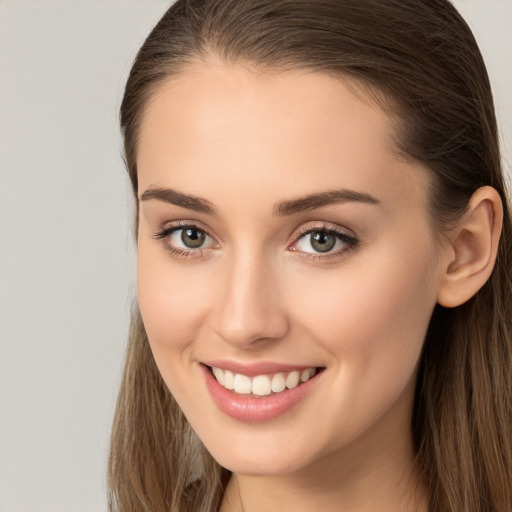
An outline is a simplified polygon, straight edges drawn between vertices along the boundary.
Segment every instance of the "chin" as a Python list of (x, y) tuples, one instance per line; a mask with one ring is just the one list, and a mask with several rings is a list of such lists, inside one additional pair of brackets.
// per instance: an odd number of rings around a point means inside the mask
[(280, 460), (276, 462), (269, 460), (263, 460), (259, 459), (255, 460), (251, 458), (239, 459), (235, 460), (222, 458), (222, 460), (216, 460), (220, 465), (233, 473), (240, 475), (264, 477), (276, 476), (290, 474), (300, 470), (303, 466), (296, 461)]
[(281, 442), (280, 447), (276, 447), (270, 440), (266, 446), (261, 448), (255, 443), (249, 446), (246, 444), (234, 444), (228, 449), (218, 446), (212, 447), (207, 445), (206, 447), (215, 460), (223, 467), (236, 474), (252, 476), (275, 476), (293, 473), (300, 470), (311, 462), (311, 454), (304, 454), (304, 447), (296, 447), (288, 446), (288, 449), (284, 449)]

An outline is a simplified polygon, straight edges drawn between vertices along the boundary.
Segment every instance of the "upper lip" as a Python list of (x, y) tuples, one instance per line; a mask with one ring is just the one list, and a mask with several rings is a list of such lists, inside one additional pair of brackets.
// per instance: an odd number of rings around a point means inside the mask
[(307, 365), (283, 363), (270, 361), (247, 362), (234, 360), (210, 360), (201, 362), (210, 367), (215, 367), (230, 371), (237, 374), (241, 374), (249, 377), (253, 377), (259, 375), (264, 375), (273, 374), (281, 372), (301, 371), (310, 368), (317, 368), (317, 365)]

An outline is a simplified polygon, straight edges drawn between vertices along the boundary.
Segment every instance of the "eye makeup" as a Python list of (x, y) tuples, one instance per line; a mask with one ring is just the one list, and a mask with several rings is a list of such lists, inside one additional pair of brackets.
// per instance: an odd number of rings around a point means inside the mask
[(213, 249), (217, 243), (211, 235), (203, 228), (198, 226), (192, 222), (177, 222), (154, 233), (153, 238), (157, 240), (161, 240), (165, 248), (172, 256), (180, 258), (196, 258), (204, 256), (204, 252), (209, 249)]
[[(292, 235), (292, 243), (287, 246), (287, 250), (295, 253), (302, 258), (316, 261), (325, 261), (343, 256), (357, 248), (359, 241), (354, 235), (333, 226), (324, 224), (306, 224)], [(162, 241), (165, 248), (172, 256), (179, 258), (199, 258), (204, 257), (207, 251), (218, 248), (219, 244), (213, 236), (205, 229), (194, 222), (179, 221), (154, 233), (153, 238)]]
[(301, 227), (293, 236), (294, 241), (288, 248), (289, 251), (296, 252), (301, 258), (315, 262), (326, 262), (341, 258), (356, 250), (359, 244), (359, 240), (353, 235), (337, 227), (323, 223), (324, 224), (307, 224)]

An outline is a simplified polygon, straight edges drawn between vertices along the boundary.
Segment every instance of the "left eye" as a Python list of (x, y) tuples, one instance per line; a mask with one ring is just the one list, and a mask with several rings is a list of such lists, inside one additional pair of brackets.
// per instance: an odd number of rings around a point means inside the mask
[(294, 249), (307, 253), (325, 253), (336, 252), (351, 247), (355, 243), (353, 238), (348, 235), (330, 230), (321, 229), (311, 231), (302, 235), (294, 245)]

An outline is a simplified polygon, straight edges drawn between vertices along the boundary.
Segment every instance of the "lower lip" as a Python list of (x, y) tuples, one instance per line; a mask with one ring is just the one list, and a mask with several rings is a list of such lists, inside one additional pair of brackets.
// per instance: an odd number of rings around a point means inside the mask
[(233, 391), (227, 389), (220, 385), (207, 366), (200, 364), (205, 376), (207, 387), (216, 405), (226, 414), (232, 418), (241, 421), (254, 423), (267, 421), (282, 415), (291, 409), (305, 398), (310, 392), (316, 384), (319, 377), (323, 372), (321, 371), (307, 381), (292, 389), (287, 389), (279, 393), (258, 398), (252, 396), (237, 394)]

